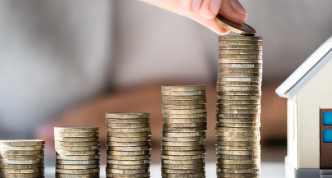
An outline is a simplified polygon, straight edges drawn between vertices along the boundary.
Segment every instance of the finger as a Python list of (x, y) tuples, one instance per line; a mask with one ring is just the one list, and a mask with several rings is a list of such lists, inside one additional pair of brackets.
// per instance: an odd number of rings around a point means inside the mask
[(200, 8), (198, 12), (203, 18), (208, 19), (212, 19), (218, 14), (222, 1), (223, 0), (203, 0), (203, 1)]
[(182, 11), (185, 15), (192, 15), (196, 12), (195, 11), (193, 8), (193, 0), (179, 0), (178, 3), (179, 1), (179, 6)]
[(219, 14), (225, 18), (233, 22), (240, 24), (244, 23), (247, 19), (247, 14), (245, 10), (238, 0), (223, 0), (222, 4), (219, 11)]
[(214, 19), (208, 19), (204, 18), (199, 14), (195, 14), (191, 16), (190, 17), (190, 18), (199, 23), (205, 26), (216, 33), (220, 35), (225, 35), (229, 33), (230, 31), (222, 27), (215, 22)]

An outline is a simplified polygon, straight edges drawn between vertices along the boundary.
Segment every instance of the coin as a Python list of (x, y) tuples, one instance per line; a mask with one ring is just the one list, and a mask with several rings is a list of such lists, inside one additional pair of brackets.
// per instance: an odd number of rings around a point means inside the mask
[(106, 177), (110, 178), (108, 177), (115, 178), (134, 178), (149, 177), (150, 175), (150, 173), (133, 174), (116, 174), (108, 173), (107, 172)]
[(201, 140), (203, 141), (189, 142), (162, 142), (162, 146), (194, 146), (201, 145), (205, 145), (205, 140)]
[(262, 37), (254, 36), (232, 36), (229, 35), (225, 36), (220, 36), (218, 37), (219, 41), (222, 40), (220, 41), (225, 40), (232, 40), (239, 41), (243, 40), (248, 41), (262, 41), (263, 39)]
[(201, 150), (205, 149), (205, 145), (198, 145), (196, 146), (162, 146), (162, 150), (169, 151), (186, 151), (197, 150)]
[(176, 100), (163, 100), (163, 104), (168, 105), (195, 105), (200, 104), (204, 104), (208, 101), (205, 99), (201, 99), (203, 100), (188, 100), (184, 101)]
[(244, 137), (239, 137), (233, 136), (235, 137), (230, 137), (218, 136), (217, 139), (219, 141), (258, 141), (260, 140), (260, 136)]
[(179, 177), (192, 178), (201, 178), (205, 177), (205, 171), (202, 173), (188, 174), (189, 173), (181, 174), (176, 173), (176, 174), (168, 173), (166, 174), (167, 173), (162, 173), (162, 177), (165, 178), (175, 178)]
[(191, 151), (168, 151), (162, 150), (162, 154), (165, 155), (171, 155), (176, 156), (176, 155), (180, 156), (185, 155), (195, 155), (204, 154), (205, 152), (205, 150)]
[(222, 95), (224, 96), (218, 96), (217, 99), (226, 100), (260, 100), (261, 98), (261, 96), (257, 95), (259, 96), (228, 96)]
[[(262, 64), (235, 64), (237, 63), (233, 64), (229, 64), (219, 63), (218, 66), (220, 68), (241, 68), (256, 69), (260, 69), (262, 68)], [(250, 47), (249, 45), (248, 47)]]
[(95, 142), (63, 142), (55, 141), (55, 145), (58, 146), (94, 146), (99, 145), (99, 141)]
[(131, 156), (117, 156), (109, 155), (108, 154), (107, 159), (114, 160), (121, 160), (119, 161), (124, 160), (142, 160), (151, 159), (151, 155), (147, 155)]
[(129, 152), (123, 151), (112, 151), (108, 150), (107, 153), (108, 155), (123, 156), (135, 156), (146, 155), (150, 154), (150, 150), (138, 151), (133, 151)]
[(257, 119), (229, 119), (221, 118), (223, 119), (218, 119), (218, 122), (221, 123), (256, 123), (260, 122), (260, 119), (256, 118)]
[(199, 137), (207, 135), (204, 133), (206, 132), (164, 132), (161, 134), (165, 137)]
[(252, 146), (217, 146), (217, 149), (220, 150), (255, 150), (260, 149), (260, 145), (254, 145)]
[(240, 178), (259, 178), (260, 176), (260, 174), (258, 173), (250, 173), (246, 174), (242, 173), (243, 174), (238, 174), (222, 173), (217, 173), (217, 176), (220, 177), (225, 177)]
[(169, 123), (164, 123), (164, 127), (179, 127), (177, 128), (184, 127), (206, 127), (207, 123), (206, 125), (206, 122), (199, 122), (197, 123), (181, 123), (177, 124), (179, 123), (175, 124)]
[(202, 91), (197, 90), (199, 91), (162, 91), (162, 95), (166, 95), (179, 96), (177, 95), (181, 96), (194, 95), (205, 95), (206, 91), (205, 93), (205, 90), (200, 90)]
[[(180, 123), (188, 124), (193, 123), (206, 122), (207, 120), (208, 119), (204, 117), (202, 118), (163, 118), (163, 123), (167, 123), (171, 124)], [(166, 129), (165, 126), (164, 129)], [(179, 129), (181, 128), (176, 128)], [(193, 129), (195, 128), (190, 128)], [(176, 129), (175, 127), (174, 129)]]
[(24, 174), (26, 173), (20, 174), (12, 174), (0, 173), (0, 177), (43, 177), (44, 175), (44, 173), (36, 173)]
[(218, 68), (218, 72), (223, 74), (232, 73), (261, 73), (262, 71), (262, 69), (260, 68)]
[(199, 109), (183, 110), (173, 110), (163, 109), (162, 113), (165, 114), (191, 114), (202, 113), (206, 113), (206, 109)]
[(71, 160), (87, 160), (100, 159), (100, 155), (99, 154), (97, 155), (90, 155), (78, 156), (74, 156), (60, 155), (56, 155), (57, 160), (58, 159)]
[(109, 128), (138, 128), (149, 127), (149, 123), (140, 123), (126, 124), (122, 123), (124, 124), (107, 124), (106, 126)]
[(99, 127), (93, 126), (71, 126), (69, 127), (54, 127), (54, 132), (95, 132), (99, 131)]
[(151, 171), (148, 169), (135, 169), (129, 170), (113, 169), (106, 169), (107, 174), (108, 173), (121, 174), (135, 174), (144, 173), (148, 173)]
[(261, 110), (259, 109), (230, 109), (218, 108), (217, 111), (217, 113), (226, 114), (260, 114), (261, 112)]
[(99, 151), (98, 150), (92, 151), (74, 151), (60, 150), (56, 150), (56, 153), (60, 155), (73, 155), (77, 156), (84, 155), (95, 155), (99, 154)]
[(69, 170), (67, 169), (72, 169), (76, 170), (79, 169), (92, 169), (99, 168), (99, 164), (82, 165), (63, 165), (57, 164), (56, 167), (58, 169), (65, 169)]
[(150, 145), (150, 142), (148, 141), (142, 141), (138, 142), (106, 142), (106, 145), (109, 146), (139, 146)]
[(223, 164), (227, 164), (231, 165), (238, 164), (258, 164), (260, 163), (260, 159), (244, 160), (227, 160), (219, 159), (218, 162), (219, 164), (217, 165)]
[(248, 40), (219, 40), (218, 42), (218, 46), (235, 45), (239, 46), (242, 45), (257, 45), (262, 46), (263, 42), (262, 44), (262, 41)]
[(207, 129), (207, 127), (190, 128), (176, 128), (170, 127), (167, 127), (163, 128), (163, 131), (166, 132), (205, 132)]
[(75, 147), (73, 146), (69, 147), (59, 146), (55, 146), (56, 151), (57, 150), (61, 150), (74, 151), (88, 151), (99, 150), (100, 146), (99, 145), (97, 146), (75, 146)]
[(222, 123), (221, 122), (217, 123), (217, 126), (220, 127), (259, 127), (262, 125), (259, 123)]
[(194, 91), (205, 90), (206, 86), (204, 85), (180, 85), (176, 86), (177, 85), (173, 86), (162, 86), (161, 89), (163, 91)]
[[(218, 80), (218, 82), (261, 82), (261, 77), (219, 77)], [(258, 89), (257, 91), (259, 91)]]
[(256, 31), (250, 26), (244, 23), (242, 24), (238, 24), (228, 20), (223, 17), (219, 15), (217, 15), (214, 20), (220, 25), (225, 28), (231, 31), (242, 35), (251, 36), (255, 36)]
[(261, 107), (260, 105), (256, 104), (248, 105), (250, 104), (246, 105), (225, 105), (219, 104), (218, 103), (217, 108), (228, 109), (260, 109)]
[(260, 87), (258, 86), (245, 86), (235, 87), (221, 86), (217, 86), (217, 90), (220, 91), (218, 90), (225, 91), (255, 91), (260, 90)]
[[(233, 78), (254, 78), (252, 79), (250, 80), (252, 81), (242, 81), (247, 79), (236, 79), (239, 80), (243, 80), (241, 81), (232, 81), (235, 82), (261, 82), (262, 78), (260, 77), (262, 76), (261, 73), (219, 73), (218, 76), (219, 77), (221, 81), (226, 80), (228, 81), (226, 82), (230, 82), (230, 80), (237, 80)], [(233, 79), (228, 79), (228, 78), (232, 78)], [(261, 85), (259, 84), (258, 84), (259, 86)], [(225, 78), (227, 79), (224, 79)], [(256, 80), (253, 80), (254, 79)]]
[(108, 137), (117, 137), (119, 138), (124, 137), (128, 138), (137, 137), (146, 137), (151, 135), (151, 132), (147, 132), (133, 133), (122, 133), (112, 132), (108, 132)]
[(22, 160), (14, 160), (4, 159), (0, 159), (0, 163), (3, 164), (39, 164), (44, 162), (44, 159), (38, 159)]
[(132, 133), (133, 132), (150, 132), (151, 130), (151, 128), (149, 127), (144, 127), (142, 128), (107, 128), (107, 131), (110, 132), (120, 132), (118, 133), (128, 132)]
[(262, 60), (260, 59), (218, 59), (218, 62), (221, 63), (233, 63), (248, 64), (262, 64)]
[(72, 174), (64, 174), (56, 173), (56, 178), (99, 178), (99, 174), (80, 174), (76, 175)]
[(206, 107), (206, 105), (205, 104), (189, 105), (167, 105), (163, 104), (162, 108), (165, 109), (176, 109), (174, 110), (180, 109), (178, 110), (183, 109), (187, 110), (190, 109), (205, 109)]
[(86, 165), (95, 164), (99, 164), (99, 160), (94, 159), (96, 160), (61, 160), (57, 159), (56, 162), (57, 164), (66, 165)]
[(124, 160), (126, 161), (118, 160), (107, 160), (107, 163), (110, 164), (115, 164), (126, 165), (141, 164), (150, 164), (151, 160), (149, 159), (145, 160), (129, 160), (131, 161)]
[(39, 168), (43, 168), (44, 166), (44, 164), (42, 163), (39, 163), (35, 164), (0, 164), (0, 168), (5, 169), (28, 169)]
[[(262, 60), (262, 54), (223, 54), (220, 52), (219, 51), (218, 60), (218, 61), (227, 59), (230, 60)], [(235, 61), (234, 63), (236, 63)]]
[(147, 146), (143, 146), (127, 147), (123, 147), (113, 146), (115, 147), (110, 146), (109, 145), (108, 150), (121, 151), (136, 151), (149, 150), (151, 149), (150, 145), (145, 145)]
[(150, 122), (150, 119), (148, 118), (136, 118), (134, 119), (106, 119), (106, 124), (119, 123), (139, 123), (146, 122)]
[(182, 156), (174, 155), (176, 156), (170, 155), (161, 155), (162, 159), (171, 160), (193, 160), (198, 159), (205, 158), (205, 153), (201, 153), (203, 154), (191, 155), (180, 155)]
[(69, 142), (84, 142), (95, 141), (99, 141), (99, 137), (95, 136), (97, 137), (54, 137), (55, 142), (56, 141)]
[(187, 142), (200, 141), (205, 140), (205, 136), (201, 137), (162, 137), (162, 141), (173, 142)]
[(206, 96), (205, 95), (201, 95), (185, 96), (173, 96), (163, 95), (162, 98), (162, 100), (178, 100), (182, 101), (189, 100), (202, 100), (206, 99)]
[(99, 136), (99, 133), (97, 132), (58, 132), (54, 133), (54, 136), (57, 137), (94, 137)]
[(16, 151), (21, 151), (36, 150), (40, 150), (44, 149), (44, 145), (33, 146), (29, 146), (19, 147), (11, 146), (1, 145), (0, 148), (1, 152), (3, 151), (7, 151), (11, 150)]
[(222, 140), (220, 141), (216, 141), (217, 146), (218, 145), (231, 146), (255, 146), (260, 145), (260, 142), (258, 141), (228, 141)]
[(106, 170), (107, 169), (142, 169), (149, 168), (150, 166), (149, 164), (145, 164), (129, 165), (121, 165), (111, 164), (107, 164)]
[(258, 55), (263, 55), (262, 50), (255, 50), (239, 49), (222, 49), (224, 50), (220, 50), (219, 53), (221, 55), (229, 54), (230, 55), (235, 55), (233, 54), (239, 55), (237, 54), (245, 55), (249, 54), (249, 55), (253, 54)]
[(219, 45), (218, 48), (219, 46), (219, 50), (230, 49), (235, 49), (240, 50), (238, 49), (251, 50), (261, 50), (263, 49), (261, 45)]
[(10, 174), (25, 174), (40, 173), (44, 172), (44, 168), (32, 168), (30, 169), (1, 169), (0, 171), (1, 173)]
[(260, 159), (260, 153), (254, 152), (255, 153), (251, 153), (247, 155), (236, 155), (224, 154), (220, 154), (222, 150), (217, 150), (217, 162), (219, 162), (219, 160), (225, 160), (223, 159), (230, 160), (245, 160)]
[[(0, 159), (8, 159), (21, 160), (25, 160), (38, 159), (42, 159), (44, 158), (44, 154), (40, 154), (36, 155), (0, 155)], [(0, 171), (1, 173), (1, 169)]]
[(162, 164), (162, 168), (171, 169), (192, 169), (201, 168), (205, 167), (205, 164), (194, 164), (188, 165), (190, 164), (186, 165), (180, 165), (166, 164)]
[(200, 173), (205, 172), (205, 169), (203, 168), (197, 168), (193, 169), (162, 169), (162, 173), (166, 173), (181, 174), (185, 174)]
[(217, 168), (230, 169), (243, 169), (256, 168), (260, 168), (261, 164), (257, 163), (253, 163), (255, 164), (219, 164), (218, 163)]
[(94, 168), (96, 169), (89, 169), (81, 170), (83, 169), (79, 170), (78, 168), (78, 170), (66, 169), (56, 169), (56, 173), (69, 174), (86, 174), (99, 173), (99, 168)]
[(133, 118), (149, 118), (150, 116), (150, 114), (146, 112), (125, 112), (123, 113), (106, 113), (105, 116), (106, 118), (110, 118), (110, 119), (114, 118), (118, 119), (122, 118), (120, 119)]
[(260, 100), (217, 100), (217, 104), (230, 105), (240, 105), (255, 104), (260, 104)]
[(107, 137), (107, 142), (136, 142), (149, 141), (151, 140), (151, 136), (146, 136), (148, 137), (135, 137), (127, 138), (111, 137)]
[(0, 140), (0, 146), (8, 146), (17, 147), (34, 146), (40, 146), (45, 144), (45, 141), (44, 140), (28, 139), (26, 140)]

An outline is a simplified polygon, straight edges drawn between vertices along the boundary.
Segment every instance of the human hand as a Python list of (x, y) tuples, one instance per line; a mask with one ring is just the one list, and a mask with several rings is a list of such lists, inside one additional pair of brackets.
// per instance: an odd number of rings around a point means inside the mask
[(230, 32), (226, 29), (217, 24), (214, 20), (215, 16), (218, 14), (231, 21), (241, 24), (245, 22), (247, 18), (247, 14), (245, 10), (239, 2), (238, 0), (140, 0), (159, 7), (187, 17), (205, 26), (215, 32), (221, 35), (224, 35)]

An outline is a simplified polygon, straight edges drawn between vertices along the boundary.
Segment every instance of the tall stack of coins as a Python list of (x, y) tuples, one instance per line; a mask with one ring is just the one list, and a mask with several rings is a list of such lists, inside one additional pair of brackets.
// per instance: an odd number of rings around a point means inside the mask
[(106, 173), (107, 177), (114, 178), (144, 177), (150, 177), (151, 147), (150, 141), (151, 139), (150, 114), (145, 112), (130, 112), (126, 113), (106, 113), (107, 140), (106, 144), (108, 148), (107, 153), (107, 162)]
[(1, 153), (0, 154), (1, 158), (0, 169), (0, 177), (40, 177), (44, 177), (44, 146), (45, 142), (42, 140), (0, 140), (0, 149)]
[(219, 63), (217, 89), (217, 120), (216, 133), (217, 139), (216, 143), (217, 149), (217, 173), (218, 177), (260, 177), (260, 134), (259, 130), (260, 124), (260, 108), (261, 91), (262, 69), (262, 38), (253, 36), (219, 36)]
[(56, 159), (56, 178), (80, 178), (87, 177), (85, 178), (99, 177), (100, 167), (100, 154), (99, 150), (100, 146), (99, 141), (99, 127), (55, 127), (54, 130), (55, 141)]
[(188, 178), (193, 177), (198, 178), (205, 177), (205, 154), (206, 152), (205, 147), (207, 119), (206, 106), (206, 89), (205, 85), (191, 85), (189, 86), (162, 86), (162, 103), (163, 121), (162, 144), (162, 157), (161, 161), (162, 165), (162, 177), (168, 178), (169, 177), (184, 177)]

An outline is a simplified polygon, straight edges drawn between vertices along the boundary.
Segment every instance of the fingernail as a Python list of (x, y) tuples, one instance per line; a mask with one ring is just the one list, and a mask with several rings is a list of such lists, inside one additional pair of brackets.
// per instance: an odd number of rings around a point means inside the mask
[(244, 14), (247, 15), (247, 13), (243, 7), (238, 0), (230, 0), (230, 4), (233, 9), (238, 13)]
[(218, 14), (222, 3), (222, 0), (211, 0), (210, 3), (210, 9), (216, 16)]
[(193, 0), (192, 3), (192, 8), (197, 12), (199, 10), (200, 6), (201, 6), (202, 0)]

